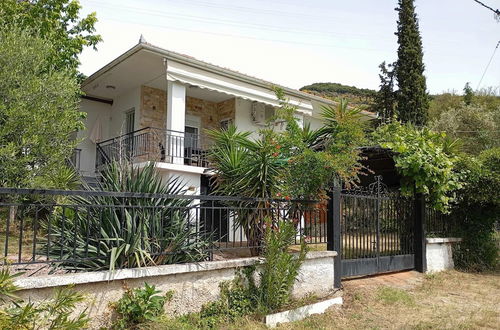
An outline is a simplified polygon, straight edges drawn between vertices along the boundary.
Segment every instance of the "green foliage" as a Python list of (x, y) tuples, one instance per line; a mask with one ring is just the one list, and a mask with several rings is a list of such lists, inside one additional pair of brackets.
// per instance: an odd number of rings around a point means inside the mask
[(353, 103), (359, 106), (363, 106), (370, 107), (371, 104), (376, 94), (374, 90), (362, 88), (358, 88), (353, 86), (349, 86), (337, 83), (315, 83), (303, 87), (299, 90), (314, 94), (315, 94), (328, 99), (337, 100), (340, 98), (344, 98), (348, 97)]
[[(50, 219), (50, 243), (41, 244), (37, 252), (43, 255), (47, 253), (55, 258), (75, 259), (79, 262), (63, 262), (58, 265), (66, 269), (97, 270), (138, 267), (172, 263), (201, 261), (207, 257), (206, 250), (210, 243), (209, 237), (197, 237), (195, 225), (189, 222), (189, 208), (190, 200), (170, 197), (138, 198), (120, 198), (105, 196), (91, 196), (87, 197), (71, 197), (68, 203), (79, 206), (76, 213), (72, 207), (58, 208)], [(113, 163), (104, 171), (100, 190), (115, 192), (135, 192), (165, 195), (179, 195), (185, 192), (184, 185), (176, 178), (165, 183), (152, 164), (140, 169)]]
[[(50, 42), (53, 46), (48, 55), (51, 68), (55, 70), (71, 70), (75, 76), (79, 63), (78, 56), (82, 51), (84, 47), (95, 47), (103, 39), (98, 35), (94, 34), (97, 20), (95, 13), (92, 13), (83, 18), (79, 18), (81, 6), (77, 0), (35, 0), (29, 1), (7, 0), (0, 1), (0, 31), (7, 31), (11, 29), (13, 25), (20, 27), (24, 30), (29, 31), (33, 31), (36, 35)], [(30, 48), (29, 42), (24, 44)]]
[(390, 305), (398, 304), (407, 305), (411, 306), (415, 304), (415, 300), (409, 293), (404, 290), (396, 288), (390, 287), (381, 287), (377, 289), (377, 299), (381, 301), (386, 304), (392, 304)]
[(261, 315), (278, 310), (290, 302), (290, 294), (297, 277), (299, 269), (304, 261), (307, 251), (307, 245), (302, 240), (300, 252), (296, 255), (292, 255), (288, 251), (294, 240), (297, 233), (293, 223), (285, 221), (280, 221), (273, 223), (268, 220), (265, 235), (266, 248), (263, 255), (264, 261), (258, 274), (258, 279), (255, 278), (256, 266), (251, 266), (238, 270), (235, 279), (230, 282), (225, 282), (220, 285), (221, 291), (220, 298), (216, 301), (204, 305), (200, 313), (192, 313), (173, 320), (166, 321), (170, 328), (188, 329), (195, 328), (218, 328), (221, 324), (232, 322), (241, 317), (253, 314)]
[(8, 268), (4, 267), (0, 273), (0, 288), (1, 286), (0, 299), (1, 303), (0, 310), (0, 329), (24, 329), (28, 330), (41, 329), (62, 329), (75, 330), (85, 328), (89, 321), (86, 315), (86, 310), (75, 315), (75, 311), (76, 305), (84, 301), (84, 296), (74, 291), (67, 287), (56, 290), (53, 299), (41, 302), (37, 304), (30, 302), (25, 303), (14, 295), (18, 289), (13, 283), (13, 278), (19, 274), (11, 275)]
[[(355, 181), (360, 168), (359, 162), (360, 158), (358, 148), (364, 140), (364, 132), (358, 109), (350, 109), (345, 100), (341, 100), (338, 107), (325, 107), (323, 114), (325, 126), (319, 130), (313, 131), (307, 124), (304, 128), (300, 128), (295, 117), (296, 108), (289, 103), (281, 89), (275, 89), (280, 106), (265, 128), (261, 129), (256, 140), (250, 138), (250, 132), (238, 132), (234, 125), (225, 130), (213, 130), (206, 132), (214, 142), (209, 152), (209, 157), (215, 173), (214, 187), (217, 194), (257, 198), (274, 198), (279, 197), (287, 199), (295, 198), (314, 199), (322, 197), (326, 188), (336, 179), (349, 183)], [(251, 245), (259, 246), (263, 236), (263, 219), (269, 215), (265, 203), (239, 203), (236, 222), (244, 231)], [(285, 123), (285, 130), (277, 131), (275, 122)], [(253, 255), (260, 252), (252, 249)]]
[(164, 313), (164, 306), (167, 301), (171, 299), (173, 292), (169, 291), (164, 295), (160, 295), (161, 291), (156, 290), (155, 286), (145, 283), (145, 288), (140, 288), (130, 289), (125, 292), (123, 296), (114, 306), (115, 309), (119, 316), (114, 326), (115, 329), (128, 329), (135, 325), (149, 321), (154, 321), (158, 319), (158, 317)]
[(468, 270), (478, 271), (493, 270), (498, 266), (498, 248), (495, 235), (495, 223), (499, 221), (500, 207), (500, 165), (500, 148), (495, 148), (481, 153), (476, 159), (469, 157), (463, 157), (457, 167), (465, 176), (465, 184), (457, 193), (460, 198), (452, 213), (457, 225), (457, 236), (462, 237), (463, 241), (455, 248), (453, 256), (457, 267)]
[(395, 68), (395, 74), (399, 88), (397, 92), (397, 111), (398, 119), (405, 123), (411, 123), (418, 126), (426, 125), (428, 118), (429, 98), (426, 89), (426, 79), (424, 75), (424, 69), (422, 45), (417, 16), (415, 12), (414, 0), (399, 0), (397, 10), (399, 15), (396, 34), (398, 38), (398, 58)]
[(463, 151), (470, 154), (477, 154), (484, 150), (500, 146), (500, 107), (495, 111), (488, 111), (483, 107), (475, 104), (467, 105), (464, 103), (457, 107), (444, 112), (434, 121), (430, 125), (434, 130), (446, 132), (447, 135), (455, 139), (460, 139), (460, 143)]
[(430, 115), (432, 119), (430, 125), (433, 129), (446, 132), (448, 136), (460, 139), (463, 151), (470, 154), (477, 155), (482, 151), (500, 146), (500, 99), (495, 92), (487, 89), (475, 92), (475, 93), (466, 85), (463, 96), (451, 94), (445, 94), (434, 97), (431, 103)]
[(383, 123), (385, 123), (393, 119), (396, 115), (396, 94), (394, 90), (395, 78), (394, 76), (395, 72), (395, 63), (386, 65), (385, 61), (379, 65), (381, 72), (379, 75), (380, 82), (380, 86), (379, 90), (376, 95), (374, 109)]
[(461, 187), (461, 175), (453, 170), (458, 159), (454, 149), (454, 142), (450, 141), (444, 133), (436, 133), (426, 128), (420, 129), (416, 128), (410, 124), (403, 125), (396, 121), (389, 124), (380, 126), (374, 133), (374, 140), (379, 143), (382, 147), (390, 149), (396, 153), (394, 158), (397, 170), (402, 175), (401, 190), (404, 195), (410, 196), (416, 193), (424, 193), (437, 210), (447, 211), (451, 203), (455, 198), (455, 191)]
[[(298, 275), (299, 270), (306, 256), (307, 251), (307, 247), (304, 240), (301, 240), (301, 247), (300, 252), (297, 256), (290, 254), (287, 250), (294, 242), (296, 234), (295, 225), (290, 222), (280, 221), (274, 225), (268, 220), (266, 228), (264, 257), (265, 261), (259, 274), (260, 280), (257, 291), (258, 293), (258, 303), (262, 311), (266, 312), (275, 311), (284, 305), (289, 301), (292, 288)], [(258, 287), (254, 283), (249, 287)]]
[(472, 88), (471, 89), (470, 84), (471, 83), (467, 82), (464, 88), (464, 95), (463, 97), (465, 105), (471, 105), (473, 101), (474, 97), (474, 92)]
[[(84, 114), (79, 111), (79, 85), (73, 74), (68, 70), (55, 70), (51, 60), (51, 54), (56, 50), (52, 44), (16, 27), (0, 30), (0, 41), (2, 45), (0, 49), (0, 173), (0, 186), (15, 187), (51, 186), (53, 188), (66, 188), (66, 186), (57, 186), (45, 183), (66, 170), (68, 160), (77, 142), (73, 139), (72, 134), (83, 127)], [(20, 1), (17, 3), (32, 3), (27, 1)]]

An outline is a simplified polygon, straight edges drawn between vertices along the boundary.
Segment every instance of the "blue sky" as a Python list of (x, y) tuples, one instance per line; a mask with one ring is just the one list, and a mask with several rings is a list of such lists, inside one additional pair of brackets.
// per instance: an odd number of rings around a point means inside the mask
[[(378, 65), (384, 60), (390, 62), (396, 59), (397, 40), (394, 34), (397, 19), (396, 0), (274, 0), (145, 0), (141, 1), (121, 0), (81, 0), (84, 14), (95, 11), (99, 20), (97, 31), (104, 39), (96, 52), (87, 48), (81, 55), (81, 71), (89, 75), (137, 43), (141, 34), (151, 43), (167, 49), (187, 54), (203, 60), (293, 88), (316, 82), (335, 82), (367, 88), (378, 89)], [(432, 93), (454, 90), (460, 91), (468, 80), (475, 89), (500, 37), (500, 22), (495, 21), (491, 12), (470, 0), (415, 0), (423, 41), (428, 89)], [(500, 88), (500, 51), (499, 49), (481, 85)], [(493, 7), (500, 8), (500, 0), (483, 0)]]

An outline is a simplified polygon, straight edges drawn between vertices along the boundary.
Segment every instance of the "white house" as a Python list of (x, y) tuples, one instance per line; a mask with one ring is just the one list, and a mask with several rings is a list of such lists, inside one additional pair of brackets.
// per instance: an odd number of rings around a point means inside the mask
[[(164, 177), (181, 176), (187, 184), (192, 194), (204, 193), (208, 189), (206, 149), (210, 142), (204, 136), (204, 129), (221, 128), (233, 123), (241, 130), (257, 132), (272, 114), (278, 102), (272, 87), (272, 83), (154, 46), (141, 39), (139, 43), (87, 78), (81, 86), (86, 95), (82, 97), (81, 110), (87, 113), (86, 129), (78, 132), (80, 159), (79, 164), (82, 175), (87, 178), (95, 177), (97, 169), (113, 159), (124, 157), (136, 163), (152, 161)], [(321, 126), (320, 114), (322, 105), (335, 103), (329, 100), (288, 88), (282, 87), (291, 103), (297, 106), (296, 115), (300, 123), (310, 123), (313, 128)]]

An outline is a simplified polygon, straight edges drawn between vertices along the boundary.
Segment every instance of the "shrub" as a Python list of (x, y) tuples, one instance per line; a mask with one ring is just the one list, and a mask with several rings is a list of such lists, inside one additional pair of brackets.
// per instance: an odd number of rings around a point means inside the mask
[(145, 198), (121, 198), (105, 196), (71, 197), (67, 204), (74, 204), (76, 207), (58, 207), (44, 228), (50, 233), (50, 241), (40, 245), (38, 253), (42, 255), (48, 254), (55, 259), (70, 259), (74, 261), (62, 262), (58, 266), (66, 269), (83, 270), (96, 270), (137, 267), (186, 262), (201, 261), (207, 258), (206, 249), (210, 243), (209, 235), (197, 236), (196, 224), (189, 222), (189, 210), (190, 200), (168, 196), (184, 194), (184, 185), (176, 178), (164, 183), (152, 164), (140, 169), (113, 163), (104, 172), (100, 190), (115, 192), (133, 192), (157, 194), (163, 197)]
[(469, 157), (462, 159), (458, 167), (466, 176), (464, 187), (458, 192), (460, 199), (453, 211), (452, 215), (457, 225), (457, 235), (464, 239), (455, 249), (453, 255), (457, 267), (465, 270), (480, 271), (496, 269), (498, 262), (498, 248), (495, 235), (495, 223), (500, 221), (500, 181), (500, 147), (482, 152), (477, 159)]
[(461, 176), (454, 169), (458, 160), (454, 148), (454, 142), (450, 141), (444, 133), (434, 132), (426, 128), (420, 129), (408, 124), (404, 125), (396, 121), (379, 127), (374, 133), (374, 140), (384, 148), (390, 149), (396, 153), (394, 157), (397, 170), (402, 177), (401, 184), (401, 193), (406, 196), (411, 196), (415, 193), (421, 193), (427, 196), (435, 209), (447, 212), (450, 205), (455, 199), (455, 191), (461, 187)]
[(154, 285), (151, 286), (145, 283), (145, 288), (128, 289), (123, 296), (115, 305), (115, 309), (119, 316), (114, 328), (119, 329), (126, 329), (138, 324), (148, 321), (155, 321), (158, 317), (164, 313), (164, 304), (173, 297), (171, 291), (167, 292), (166, 295), (159, 295), (160, 291), (156, 290)]
[(14, 294), (19, 289), (14, 285), (13, 279), (20, 274), (11, 275), (8, 268), (4, 267), (0, 273), (0, 285), (1, 289), (0, 296), (1, 305), (0, 310), (0, 329), (61, 329), (81, 329), (86, 327), (89, 321), (85, 310), (75, 315), (74, 317), (76, 305), (84, 300), (84, 296), (72, 290), (68, 287), (58, 289), (55, 293), (54, 298), (37, 304), (30, 302), (25, 303)]

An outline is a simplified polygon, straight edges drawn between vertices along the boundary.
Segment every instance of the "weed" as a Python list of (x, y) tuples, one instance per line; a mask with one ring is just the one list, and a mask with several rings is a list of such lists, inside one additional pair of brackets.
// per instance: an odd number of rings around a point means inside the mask
[(381, 301), (386, 304), (401, 304), (409, 306), (414, 304), (414, 298), (404, 290), (394, 288), (390, 287), (382, 287), (377, 290), (377, 299)]
[(145, 288), (140, 288), (130, 289), (125, 292), (123, 296), (114, 306), (115, 309), (119, 316), (117, 321), (114, 326), (115, 329), (126, 329), (132, 326), (149, 321), (155, 321), (164, 311), (164, 304), (172, 298), (172, 291), (167, 292), (165, 295), (159, 295), (160, 291), (156, 290), (155, 286), (145, 283)]

